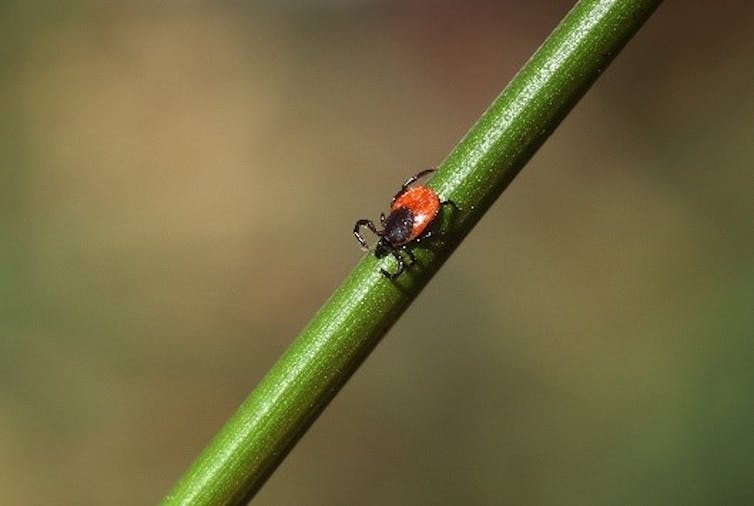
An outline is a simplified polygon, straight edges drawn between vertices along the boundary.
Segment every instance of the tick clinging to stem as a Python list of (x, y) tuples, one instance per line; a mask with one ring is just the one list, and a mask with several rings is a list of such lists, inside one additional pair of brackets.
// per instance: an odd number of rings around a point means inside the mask
[[(395, 279), (408, 267), (417, 261), (409, 246), (432, 235), (431, 225), (438, 215), (442, 205), (450, 205), (456, 207), (451, 201), (441, 201), (436, 192), (425, 186), (409, 187), (417, 180), (435, 171), (435, 169), (428, 169), (422, 171), (406, 180), (392, 200), (390, 213), (387, 217), (382, 212), (380, 216), (382, 230), (378, 230), (372, 221), (367, 219), (359, 219), (354, 226), (354, 235), (364, 250), (368, 250), (369, 246), (361, 235), (361, 228), (366, 227), (380, 238), (374, 249), (375, 257), (380, 258), (392, 253), (398, 264), (398, 271), (391, 273), (381, 268), (381, 272), (390, 279)], [(407, 265), (400, 252), (405, 250), (411, 262)]]

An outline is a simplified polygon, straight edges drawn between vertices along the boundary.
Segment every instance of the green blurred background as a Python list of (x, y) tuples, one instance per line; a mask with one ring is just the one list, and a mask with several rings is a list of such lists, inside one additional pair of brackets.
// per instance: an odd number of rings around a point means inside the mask
[[(570, 7), (571, 2), (399, 2), (298, 1), (279, 2), (101, 3), (1, 2), (0, 151), (0, 505), (154, 504), (160, 499), (361, 256), (350, 229), (359, 217), (377, 217), (400, 182), (417, 169), (438, 164)], [(752, 199), (754, 148), (754, 7), (743, 1), (666, 2), (560, 127), (256, 497), (260, 505), (638, 504), (752, 504), (754, 467), (754, 203)]]

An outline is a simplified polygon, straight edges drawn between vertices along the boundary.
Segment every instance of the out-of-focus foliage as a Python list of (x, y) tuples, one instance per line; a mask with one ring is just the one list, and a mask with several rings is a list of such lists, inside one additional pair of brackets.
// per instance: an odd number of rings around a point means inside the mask
[[(149, 504), (161, 497), (361, 255), (349, 232), (355, 219), (384, 211), (396, 186), (415, 169), (438, 163), (568, 9), (568, 3), (460, 3), (455, 7), (427, 2), (268, 2), (248, 8), (225, 2), (188, 5), (90, 3), (71, 11), (51, 2), (5, 2), (0, 9), (0, 176), (0, 504)], [(752, 497), (751, 464), (754, 447), (753, 297), (754, 293), (753, 166), (754, 11), (741, 0), (725, 8), (664, 5), (539, 153), (258, 495), (258, 504), (750, 504)]]

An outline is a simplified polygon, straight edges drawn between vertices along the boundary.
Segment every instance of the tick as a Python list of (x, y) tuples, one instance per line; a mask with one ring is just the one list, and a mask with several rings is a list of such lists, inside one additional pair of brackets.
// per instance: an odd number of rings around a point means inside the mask
[[(392, 273), (382, 268), (381, 272), (389, 279), (396, 279), (406, 268), (412, 266), (416, 259), (409, 246), (432, 235), (431, 225), (438, 215), (442, 206), (448, 204), (455, 206), (451, 201), (441, 201), (436, 192), (425, 186), (410, 186), (421, 178), (435, 171), (435, 169), (427, 169), (407, 179), (392, 199), (390, 212), (387, 217), (382, 212), (379, 219), (383, 229), (378, 230), (372, 221), (367, 219), (361, 219), (356, 222), (353, 233), (363, 249), (368, 250), (369, 246), (361, 234), (362, 227), (366, 227), (379, 237), (374, 249), (375, 256), (380, 259), (392, 253), (398, 264), (398, 270)], [(401, 254), (404, 250), (408, 256), (411, 262), (406, 264)]]

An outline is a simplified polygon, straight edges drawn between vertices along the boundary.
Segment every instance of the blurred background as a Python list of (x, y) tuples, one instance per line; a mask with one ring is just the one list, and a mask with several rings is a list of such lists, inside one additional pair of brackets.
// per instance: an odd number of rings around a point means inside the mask
[[(356, 218), (378, 216), (401, 181), (421, 168), (438, 164), (568, 10), (572, 2), (279, 1), (275, 2), (80, 2), (76, 8), (53, 1), (0, 3), (0, 158), (0, 505), (157, 503), (362, 255), (350, 232)], [(712, 8), (704, 2), (665, 3), (569, 116), (267, 483), (255, 502), (268, 505), (501, 504), (751, 504), (754, 497), (754, 285), (753, 166), (754, 158), (754, 7), (740, 0)]]

